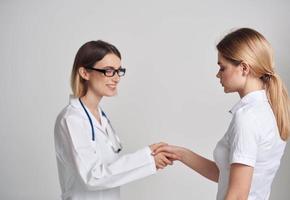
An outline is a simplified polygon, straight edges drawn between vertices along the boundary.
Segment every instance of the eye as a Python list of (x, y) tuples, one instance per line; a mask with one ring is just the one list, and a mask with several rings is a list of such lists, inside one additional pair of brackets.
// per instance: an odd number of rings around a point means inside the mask
[(114, 69), (106, 69), (106, 73), (110, 75), (114, 73)]
[(111, 72), (114, 71), (114, 68), (110, 66), (108, 66), (104, 68), (107, 72)]
[(104, 69), (108, 72), (113, 72), (115, 70), (113, 69)]

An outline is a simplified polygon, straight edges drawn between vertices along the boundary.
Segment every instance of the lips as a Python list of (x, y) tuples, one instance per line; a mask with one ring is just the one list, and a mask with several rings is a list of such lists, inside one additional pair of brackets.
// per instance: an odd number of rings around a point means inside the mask
[(112, 89), (116, 89), (117, 85), (115, 84), (107, 84), (108, 87)]

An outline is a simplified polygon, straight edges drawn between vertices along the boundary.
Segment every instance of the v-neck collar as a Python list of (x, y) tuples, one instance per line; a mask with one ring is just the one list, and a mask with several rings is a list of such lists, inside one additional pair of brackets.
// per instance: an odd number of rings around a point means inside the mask
[[(106, 118), (102, 113), (102, 110), (99, 105), (98, 108), (98, 112), (100, 116), (101, 124), (97, 121), (95, 117), (86, 105), (83, 102), (83, 104), (89, 115), (92, 121), (94, 127), (96, 127), (102, 131), (105, 132), (106, 128), (108, 124), (108, 120)], [(84, 114), (84, 116), (87, 118), (86, 114), (79, 100), (79, 98), (75, 97), (72, 95), (70, 95), (69, 100), (70, 105), (71, 105), (76, 108), (81, 110), (80, 111)]]

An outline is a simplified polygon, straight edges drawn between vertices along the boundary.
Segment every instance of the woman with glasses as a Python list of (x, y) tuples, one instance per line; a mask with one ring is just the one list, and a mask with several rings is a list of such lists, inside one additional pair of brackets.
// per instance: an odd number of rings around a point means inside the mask
[(214, 161), (205, 158), (183, 147), (173, 146), (167, 145), (158, 149), (155, 153), (165, 152), (177, 154), (181, 158), (180, 161), (201, 175), (210, 180), (218, 183), (217, 200), (268, 200), (270, 195), (271, 185), (278, 169), (280, 165), (280, 161), (285, 149), (286, 141), (289, 137), (290, 129), (290, 122), (289, 107), (290, 103), (286, 88), (275, 69), (272, 49), (269, 43), (262, 34), (252, 29), (246, 28), (241, 28), (226, 35), (217, 45), (219, 70), (217, 76), (226, 93), (237, 92), (241, 98), (231, 110), (232, 120), (225, 134), (218, 142), (214, 151)]
[(157, 169), (162, 169), (178, 157), (170, 153), (162, 153), (152, 156), (152, 151), (167, 144), (162, 143), (154, 144), (127, 155), (119, 155), (122, 148), (120, 141), (114, 130), (110, 121), (99, 105), (103, 96), (111, 97), (117, 94), (117, 87), (120, 81), (120, 77), (125, 75), (126, 69), (121, 67), (121, 55), (116, 47), (106, 42), (98, 40), (89, 42), (83, 45), (77, 52), (74, 63), (71, 76), (71, 84), (73, 95), (71, 95), (69, 104), (61, 111), (56, 120), (55, 127), (55, 141), (56, 155), (63, 200), (120, 200), (120, 186), (138, 179), (154, 174)]

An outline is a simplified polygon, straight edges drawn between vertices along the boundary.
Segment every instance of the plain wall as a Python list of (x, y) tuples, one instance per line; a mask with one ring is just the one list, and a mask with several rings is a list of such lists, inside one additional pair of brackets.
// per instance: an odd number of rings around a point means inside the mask
[[(238, 94), (225, 94), (215, 75), (218, 69), (215, 45), (221, 38), (233, 28), (248, 27), (256, 29), (266, 36), (275, 50), (276, 66), (286, 85), (290, 88), (290, 22), (290, 1), (260, 1), (256, 0), (232, 1), (174, 1), (162, 0), (130, 1), (126, 0), (118, 1), (78, 1), (72, 0), (58, 1), (54, 0), (40, 1), (0, 0), (0, 55), (1, 65), (0, 82), (1, 99), (0, 110), (1, 114), (0, 137), (0, 199), (7, 200), (18, 199), (25, 200), (40, 199), (44, 200), (59, 199), (60, 194), (53, 139), (53, 131), (55, 119), (60, 110), (68, 104), (68, 99), (71, 92), (69, 82), (73, 59), (79, 47), (87, 41), (101, 39), (115, 44), (120, 50), (123, 56), (122, 64), (129, 71), (121, 82), (118, 97), (103, 99), (102, 105), (110, 117), (121, 138), (126, 152), (132, 152), (146, 145), (162, 141), (187, 147), (198, 153), (211, 159), (213, 150), (217, 142), (224, 134), (231, 118), (228, 111), (239, 99)], [(123, 200), (175, 199), (215, 199), (218, 186), (179, 163), (151, 177), (125, 185), (122, 189)], [(290, 192), (289, 156), (290, 150), (288, 145), (281, 163), (281, 167), (273, 183), (271, 200), (289, 200)]]

